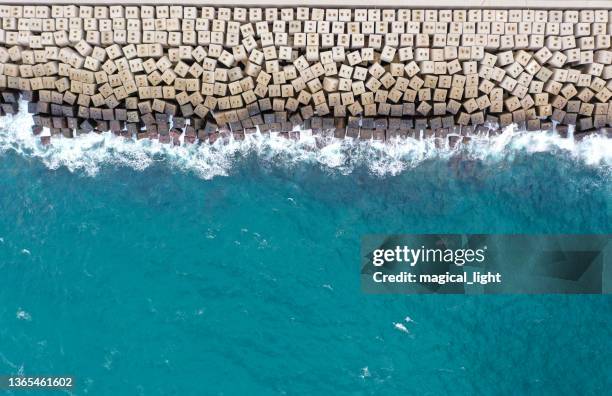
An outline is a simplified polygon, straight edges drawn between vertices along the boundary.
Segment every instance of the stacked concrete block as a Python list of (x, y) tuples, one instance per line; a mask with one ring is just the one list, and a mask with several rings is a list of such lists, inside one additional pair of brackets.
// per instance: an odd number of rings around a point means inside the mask
[(34, 116), (36, 134), (44, 127), (64, 136), (109, 130), (122, 135), (178, 143), (178, 135), (185, 132), (185, 141), (214, 140), (231, 133), (238, 139), (259, 129), (262, 133), (277, 132), (292, 138), (295, 126), (340, 137), (380, 139), (396, 136), (442, 136), (480, 132), (502, 128), (513, 123), (530, 130), (572, 125), (583, 131), (612, 126), (612, 54), (611, 43), (612, 14), (609, 10), (437, 9), (313, 8), (304, 7), (246, 8), (178, 6), (0, 5), (0, 115), (16, 113), (19, 95), (29, 101), (28, 109)]

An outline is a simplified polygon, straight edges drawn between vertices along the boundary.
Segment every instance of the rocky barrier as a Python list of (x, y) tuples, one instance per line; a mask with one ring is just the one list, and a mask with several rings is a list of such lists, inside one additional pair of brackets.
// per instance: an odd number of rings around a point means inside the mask
[(183, 133), (185, 142), (213, 141), (227, 133), (239, 139), (253, 132), (278, 132), (293, 138), (299, 128), (330, 132), (336, 136), (383, 140), (395, 136), (465, 136), (477, 132), (495, 131), (514, 123), (528, 130), (556, 130), (563, 134), (573, 126), (579, 133), (612, 127), (612, 53), (611, 49), (612, 13), (609, 9), (560, 10), (534, 9), (472, 9), (336, 8), (234, 8), (197, 6), (0, 5), (0, 115), (17, 113), (20, 98), (26, 100), (34, 119), (33, 132), (49, 142), (49, 135), (61, 134), (68, 137), (83, 133), (109, 131), (131, 137), (152, 138), (175, 143)]

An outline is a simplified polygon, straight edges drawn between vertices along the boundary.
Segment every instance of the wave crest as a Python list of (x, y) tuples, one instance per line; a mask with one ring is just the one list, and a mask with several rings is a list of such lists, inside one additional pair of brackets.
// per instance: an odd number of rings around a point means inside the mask
[(587, 165), (612, 169), (612, 139), (598, 134), (592, 134), (579, 141), (552, 133), (519, 131), (514, 127), (508, 127), (500, 134), (492, 137), (478, 136), (472, 138), (469, 143), (454, 147), (439, 144), (432, 138), (422, 140), (395, 138), (387, 142), (314, 136), (308, 131), (303, 131), (299, 140), (288, 139), (274, 134), (264, 136), (258, 133), (246, 136), (241, 142), (232, 138), (224, 142), (220, 139), (213, 144), (197, 144), (182, 146), (172, 146), (147, 139), (134, 140), (116, 136), (110, 132), (99, 134), (92, 133), (71, 138), (53, 137), (51, 145), (45, 147), (31, 131), (32, 118), (22, 101), (19, 113), (0, 118), (0, 154), (10, 151), (42, 161), (50, 169), (66, 168), (72, 172), (81, 172), (94, 177), (104, 165), (124, 166), (137, 170), (143, 170), (155, 163), (162, 162), (179, 169), (192, 172), (205, 179), (228, 175), (236, 163), (250, 155), (256, 155), (261, 162), (272, 165), (292, 166), (302, 163), (312, 163), (347, 175), (358, 167), (366, 167), (377, 176), (397, 175), (428, 160), (437, 159), (446, 160), (458, 157), (486, 161), (498, 161), (510, 159), (518, 153), (553, 152), (564, 152)]

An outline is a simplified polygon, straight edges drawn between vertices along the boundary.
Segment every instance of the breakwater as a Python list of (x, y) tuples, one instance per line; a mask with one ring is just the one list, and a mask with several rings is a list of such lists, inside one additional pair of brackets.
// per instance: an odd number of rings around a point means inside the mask
[(49, 142), (49, 135), (60, 134), (69, 137), (83, 133), (109, 131), (127, 136), (177, 143), (183, 133), (185, 142), (213, 141), (228, 133), (239, 139), (253, 132), (278, 132), (289, 137), (298, 137), (297, 127), (332, 133), (336, 136), (383, 140), (396, 136), (450, 136), (454, 143), (473, 133), (496, 131), (513, 123), (528, 130), (555, 129), (564, 135), (570, 126), (582, 133), (612, 126), (612, 54), (610, 43), (612, 12), (608, 9), (457, 9), (258, 7), (241, 8), (167, 5), (148, 6), (114, 5), (0, 5), (0, 68), (1, 114), (16, 114), (20, 97), (28, 101), (28, 111), (34, 115), (33, 132)]

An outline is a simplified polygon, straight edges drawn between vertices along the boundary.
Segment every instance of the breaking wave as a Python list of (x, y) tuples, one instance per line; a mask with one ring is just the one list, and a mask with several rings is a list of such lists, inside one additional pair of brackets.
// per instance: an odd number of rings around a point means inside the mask
[(386, 142), (315, 136), (307, 130), (302, 132), (299, 140), (294, 140), (275, 135), (265, 136), (258, 133), (246, 136), (244, 140), (219, 140), (213, 144), (197, 144), (182, 146), (173, 146), (148, 139), (134, 140), (116, 136), (110, 132), (99, 134), (92, 133), (73, 138), (53, 137), (49, 146), (42, 145), (39, 138), (32, 134), (31, 129), (33, 122), (31, 115), (27, 113), (25, 102), (21, 102), (19, 114), (0, 117), (0, 155), (10, 151), (29, 157), (38, 159), (50, 169), (66, 168), (72, 172), (81, 172), (89, 176), (95, 176), (103, 166), (112, 165), (129, 167), (135, 170), (142, 170), (156, 163), (161, 162), (182, 170), (192, 172), (205, 179), (228, 175), (237, 162), (255, 154), (260, 162), (272, 166), (291, 166), (303, 163), (314, 164), (342, 174), (349, 174), (358, 167), (364, 167), (377, 176), (396, 175), (431, 159), (449, 160), (456, 157), (485, 161), (499, 161), (511, 159), (519, 153), (551, 152), (569, 156), (587, 165), (601, 167), (609, 173), (612, 168), (612, 139), (598, 134), (592, 134), (578, 141), (571, 138), (563, 138), (554, 133), (517, 131), (516, 127), (508, 127), (499, 136), (475, 136), (468, 143), (455, 147), (437, 144), (433, 138), (420, 140), (396, 138)]

